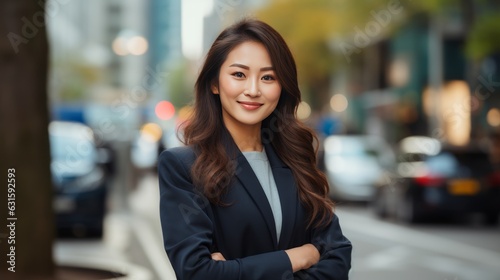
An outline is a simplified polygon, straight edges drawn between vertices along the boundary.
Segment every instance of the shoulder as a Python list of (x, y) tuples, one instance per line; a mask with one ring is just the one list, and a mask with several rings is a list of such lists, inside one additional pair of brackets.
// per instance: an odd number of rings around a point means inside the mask
[(196, 157), (196, 155), (193, 148), (189, 146), (181, 146), (177, 147), (171, 148), (163, 151), (160, 155), (160, 160), (168, 158), (174, 157), (184, 162), (194, 161)]
[(176, 165), (181, 166), (185, 169), (189, 170), (196, 158), (196, 154), (193, 148), (188, 146), (183, 146), (179, 147), (176, 147), (165, 150), (160, 154), (158, 162), (158, 167), (161, 171), (162, 167)]

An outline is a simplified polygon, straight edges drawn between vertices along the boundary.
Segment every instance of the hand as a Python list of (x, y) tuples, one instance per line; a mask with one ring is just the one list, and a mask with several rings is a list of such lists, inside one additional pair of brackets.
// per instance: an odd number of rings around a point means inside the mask
[(223, 255), (219, 252), (215, 252), (211, 254), (212, 261), (213, 260), (218, 261), (226, 261), (226, 260)]
[(314, 265), (318, 262), (320, 258), (320, 254), (316, 247), (309, 243), (302, 246), (293, 248), (291, 249), (285, 250), (292, 264), (293, 273), (294, 272), (305, 269), (307, 269)]

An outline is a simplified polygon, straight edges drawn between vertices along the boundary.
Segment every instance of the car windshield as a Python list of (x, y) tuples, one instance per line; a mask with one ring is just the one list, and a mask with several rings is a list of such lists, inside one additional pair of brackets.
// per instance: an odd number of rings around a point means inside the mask
[(93, 162), (95, 158), (96, 154), (95, 148), (92, 143), (88, 140), (83, 138), (68, 136), (57, 135), (51, 135), (50, 140), (51, 154), (52, 160), (63, 160), (80, 161), (84, 161)]
[(373, 149), (369, 149), (367, 143), (361, 139), (356, 139), (351, 139), (339, 140), (333, 148), (332, 153), (342, 156), (364, 156), (362, 157), (369, 156), (378, 156), (378, 152)]
[(431, 172), (447, 176), (481, 176), (490, 172), (491, 172), (492, 168), (487, 154), (480, 152), (454, 152), (446, 151), (432, 157), (428, 158), (426, 162)]

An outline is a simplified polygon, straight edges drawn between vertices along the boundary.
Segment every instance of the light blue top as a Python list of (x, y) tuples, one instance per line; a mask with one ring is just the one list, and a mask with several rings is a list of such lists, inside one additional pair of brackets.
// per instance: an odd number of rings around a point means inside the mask
[(251, 166), (263, 189), (269, 202), (273, 214), (276, 227), (278, 241), (279, 241), (282, 225), (282, 216), (281, 205), (279, 195), (272, 171), (266, 154), (265, 149), (261, 152), (256, 151), (242, 152)]

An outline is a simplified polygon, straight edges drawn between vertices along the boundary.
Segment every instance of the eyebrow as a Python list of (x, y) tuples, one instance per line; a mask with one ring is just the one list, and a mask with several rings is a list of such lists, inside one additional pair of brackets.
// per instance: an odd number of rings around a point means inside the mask
[[(250, 69), (250, 67), (242, 64), (234, 63), (235, 64), (232, 64), (228, 67), (237, 67), (242, 68), (248, 70)], [(274, 70), (274, 67), (270, 66), (266, 67), (264, 67), (260, 68), (260, 71), (265, 71)]]

